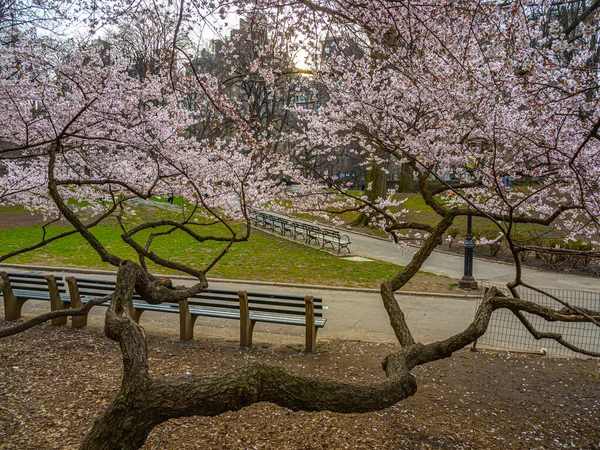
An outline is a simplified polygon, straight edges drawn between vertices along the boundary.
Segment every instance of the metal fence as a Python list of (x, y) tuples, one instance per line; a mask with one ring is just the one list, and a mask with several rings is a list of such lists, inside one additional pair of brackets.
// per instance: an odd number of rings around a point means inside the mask
[[(478, 348), (489, 348), (516, 351), (543, 353), (555, 356), (582, 356), (572, 351), (552, 339), (544, 339), (536, 340), (512, 312), (506, 309), (500, 309), (493, 313), (486, 333), (474, 344)], [(549, 332), (560, 333), (565, 341), (570, 344), (589, 351), (600, 352), (600, 327), (592, 323), (578, 323), (548, 322), (542, 318), (528, 313), (522, 313), (538, 332)], [(553, 289), (543, 289), (546, 293), (558, 298), (573, 306), (595, 311), (600, 311), (600, 293), (580, 291)], [(519, 286), (518, 291), (521, 298), (552, 309), (561, 309), (562, 305), (547, 295)], [(479, 299), (476, 306), (476, 311), (487, 289), (494, 286), (508, 295), (507, 287), (489, 284), (480, 284), (479, 291)]]

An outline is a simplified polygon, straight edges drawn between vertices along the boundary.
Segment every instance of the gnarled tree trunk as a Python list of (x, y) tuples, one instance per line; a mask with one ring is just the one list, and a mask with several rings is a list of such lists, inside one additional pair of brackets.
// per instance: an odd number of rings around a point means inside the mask
[[(370, 203), (376, 203), (377, 199), (380, 198), (385, 197), (387, 190), (387, 175), (383, 167), (374, 160), (370, 169), (366, 171), (365, 190), (365, 194)], [(358, 218), (351, 223), (352, 226), (362, 227), (369, 226), (371, 218), (368, 213), (361, 212)]]

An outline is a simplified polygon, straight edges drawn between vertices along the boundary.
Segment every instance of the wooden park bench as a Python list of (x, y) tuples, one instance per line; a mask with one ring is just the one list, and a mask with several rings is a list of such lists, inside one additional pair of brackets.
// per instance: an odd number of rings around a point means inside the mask
[[(95, 298), (102, 297), (114, 293), (116, 286), (116, 280), (102, 280), (67, 276), (65, 280), (68, 286), (71, 300), (71, 308), (76, 309), (81, 307), (86, 303)], [(138, 324), (143, 312), (150, 311), (180, 314), (177, 305), (167, 303), (157, 304), (150, 304), (146, 302), (138, 295), (134, 293), (132, 300), (132, 309), (129, 314)], [(83, 327), (87, 325), (87, 315), (82, 316), (73, 317), (72, 322), (72, 327)], [(109, 306), (110, 302), (103, 302), (100, 306)]]
[[(4, 271), (0, 273), (0, 282), (4, 305), (5, 316), (5, 320), (10, 321), (21, 318), (22, 307), (27, 300), (41, 300), (50, 301), (51, 311), (62, 309), (66, 309), (69, 307), (70, 297), (67, 293), (64, 281), (61, 277), (56, 277), (50, 274), (20, 273), (8, 273)], [(57, 325), (62, 325), (67, 323), (67, 316), (52, 319), (52, 324)]]
[(323, 299), (319, 298), (274, 294), (208, 289), (178, 303), (181, 312), (180, 333), (181, 340), (188, 340), (193, 338), (193, 327), (198, 316), (240, 320), (240, 347), (246, 347), (251, 346), (254, 327), (257, 322), (301, 326), (305, 327), (306, 351), (311, 352), (315, 351), (317, 330), (325, 325), (326, 320), (322, 316), (322, 311), (327, 308), (321, 304)]
[[(306, 327), (306, 350), (312, 353), (315, 349), (317, 329), (324, 327), (326, 320), (322, 316), (323, 304), (320, 298), (261, 293), (247, 293), (243, 291), (234, 291), (207, 289), (187, 299), (180, 301), (178, 305), (173, 303), (149, 304), (137, 295), (133, 296), (133, 310), (129, 313), (138, 324), (143, 311), (150, 311), (180, 314), (180, 339), (184, 341), (192, 339), (195, 321), (199, 316), (240, 320), (240, 347), (249, 347), (252, 343), (252, 333), (256, 322), (296, 325)], [(71, 308), (79, 308), (91, 299), (111, 294), (115, 289), (115, 281), (107, 280), (97, 280), (84, 278), (66, 277), (71, 297)], [(81, 327), (87, 325), (87, 316), (73, 317), (73, 327)], [(103, 306), (109, 306), (107, 301)]]

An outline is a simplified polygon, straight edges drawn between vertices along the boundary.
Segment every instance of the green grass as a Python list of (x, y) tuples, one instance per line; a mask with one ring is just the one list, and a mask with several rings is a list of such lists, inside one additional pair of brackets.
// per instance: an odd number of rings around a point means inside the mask
[(27, 211), (23, 206), (17, 205), (15, 206), (0, 206), (0, 214), (19, 213), (27, 212)]
[[(227, 254), (209, 273), (209, 277), (220, 278), (341, 286), (377, 288), (383, 280), (401, 271), (401, 266), (384, 262), (360, 262), (350, 261), (310, 247), (263, 233), (258, 232), (253, 234), (248, 242), (235, 244)], [(112, 266), (105, 264), (80, 235), (74, 235), (59, 240), (37, 250), (11, 258), (6, 263), (34, 264), (61, 267), (93, 268), (115, 270)], [(222, 243), (208, 242), (199, 244), (183, 232), (178, 231), (168, 236), (155, 239), (152, 250), (161, 256), (177, 262), (186, 263), (196, 268), (203, 268), (224, 248)], [(4, 254), (37, 242), (41, 236), (41, 227), (23, 227), (19, 228), (0, 229), (0, 254)], [(112, 252), (123, 258), (136, 259), (136, 254), (120, 239), (121, 229), (116, 226), (101, 226), (93, 229), (93, 234)], [(436, 285), (438, 290), (447, 290), (451, 280), (434, 275), (422, 274), (418, 276), (430, 279), (423, 285)], [(225, 227), (221, 226), (201, 227), (200, 232), (208, 231), (219, 236), (226, 236)], [(49, 237), (71, 228), (55, 225), (48, 227)], [(165, 268), (150, 265), (150, 269), (158, 273), (176, 273)], [(136, 240), (144, 244), (147, 234)], [(413, 282), (412, 288), (417, 289)]]
[[(181, 206), (184, 204), (183, 199), (181, 196), (175, 196), (172, 204), (176, 205), (177, 206)], [(158, 202), (160, 202), (167, 203), (168, 197), (151, 197), (151, 200)]]
[[(427, 205), (422, 197), (418, 194), (397, 194), (397, 198), (406, 200), (401, 207), (408, 210), (403, 219), (408, 222), (419, 222), (434, 226), (439, 222), (440, 216), (431, 208)], [(500, 232), (496, 225), (487, 218), (477, 217), (473, 217), (473, 234), (475, 238), (494, 238), (498, 236)], [(530, 238), (530, 232), (537, 234), (551, 232), (545, 237), (560, 237), (559, 233), (546, 227), (532, 224), (513, 224), (513, 236), (520, 236), (524, 239)], [(448, 233), (463, 239), (466, 234), (467, 226), (467, 216), (460, 216), (455, 219), (453, 224), (448, 231)], [(350, 224), (359, 217), (359, 212), (346, 212), (336, 216), (346, 224)], [(356, 229), (358, 231), (375, 236), (386, 237), (386, 233), (381, 230), (370, 227)], [(307, 220), (315, 220), (322, 223), (326, 223), (324, 219), (307, 214), (296, 214), (297, 217)], [(394, 212), (397, 208), (389, 208)]]

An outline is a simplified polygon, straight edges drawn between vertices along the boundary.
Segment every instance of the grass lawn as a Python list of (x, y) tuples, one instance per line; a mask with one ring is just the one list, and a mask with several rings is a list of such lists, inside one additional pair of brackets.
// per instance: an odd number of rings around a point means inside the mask
[[(381, 282), (401, 270), (401, 266), (381, 261), (363, 262), (350, 261), (304, 245), (258, 231), (253, 234), (248, 242), (235, 244), (228, 253), (209, 273), (209, 277), (217, 278), (251, 280), (354, 287), (378, 288)], [(112, 266), (105, 264), (80, 235), (73, 235), (31, 252), (8, 259), (6, 263), (34, 264), (61, 267), (95, 268), (113, 270)], [(223, 244), (212, 242), (198, 243), (184, 233), (177, 231), (169, 236), (155, 238), (152, 249), (158, 254), (174, 261), (190, 264), (197, 268), (203, 268), (223, 249)], [(4, 254), (35, 243), (41, 238), (41, 226), (28, 226), (17, 228), (0, 228), (0, 254)], [(120, 239), (121, 229), (116, 226), (107, 225), (94, 228), (93, 233), (109, 250), (121, 257), (135, 259), (137, 255)], [(450, 291), (452, 279), (422, 272), (404, 289), (434, 292)], [(48, 226), (48, 235), (52, 236), (70, 229), (60, 225)], [(223, 236), (227, 234), (224, 226), (210, 226), (210, 233)], [(165, 268), (149, 267), (158, 273), (177, 273)], [(147, 234), (140, 237), (137, 242), (144, 244)], [(197, 232), (204, 232), (208, 227), (203, 227)]]
[[(425, 202), (420, 194), (408, 194), (400, 193), (395, 196), (400, 199), (406, 199), (402, 207), (409, 211), (404, 215), (404, 220), (408, 222), (420, 222), (434, 226), (439, 222), (440, 218)], [(479, 217), (473, 217), (473, 234), (475, 238), (494, 238), (498, 236), (500, 232), (494, 223), (487, 218)], [(512, 232), (518, 234), (525, 239), (529, 238), (529, 232), (548, 232), (550, 228), (531, 224), (514, 224)], [(467, 216), (456, 217), (453, 225), (449, 228), (448, 233), (455, 237), (462, 238), (466, 235), (467, 225)], [(350, 224), (359, 217), (359, 212), (346, 212), (336, 216), (346, 224)], [(387, 237), (386, 233), (379, 229), (371, 227), (360, 227), (357, 231), (381, 237)], [(324, 219), (307, 214), (297, 214), (298, 217), (307, 220), (315, 220), (323, 223), (327, 223)], [(545, 237), (560, 237), (559, 233), (553, 231)], [(390, 209), (394, 211), (395, 207)]]

